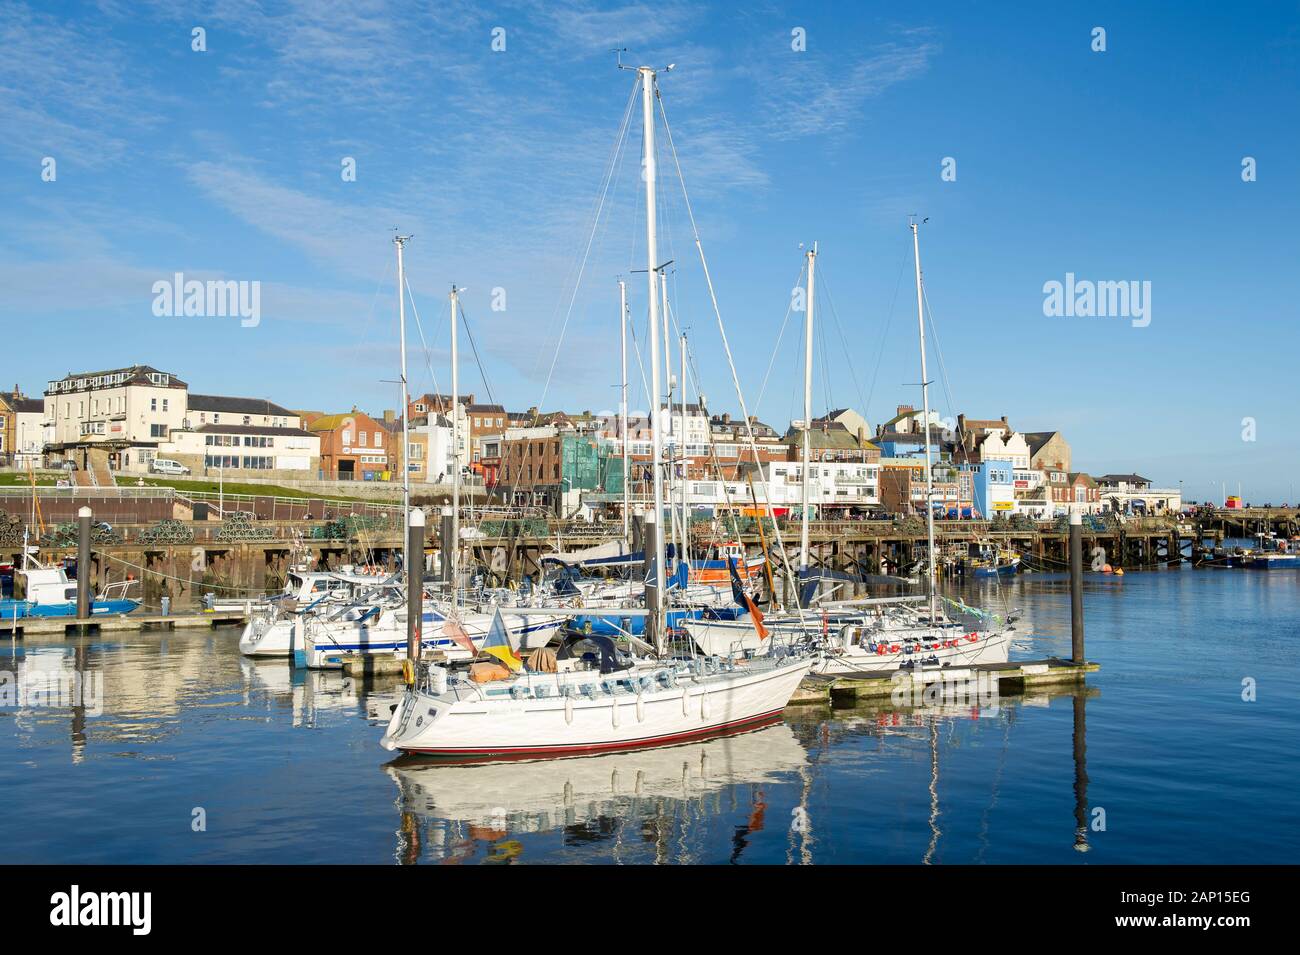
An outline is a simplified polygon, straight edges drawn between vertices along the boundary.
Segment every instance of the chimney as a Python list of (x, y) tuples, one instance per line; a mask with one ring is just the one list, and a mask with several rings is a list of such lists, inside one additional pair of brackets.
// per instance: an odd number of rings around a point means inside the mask
[(965, 425), (966, 419), (964, 414), (958, 414), (957, 419), (957, 431), (959, 435), (964, 435), (966, 431)]
[(896, 411), (897, 416), (913, 412), (915, 410), (912, 405), (908, 404), (909, 405), (898, 405)]
[(383, 420), (385, 424), (391, 424), (395, 423), (395, 411), (390, 409), (385, 409), (383, 412)]
[(731, 421), (730, 413), (723, 413), (721, 417), (722, 423), (725, 425), (729, 425)]

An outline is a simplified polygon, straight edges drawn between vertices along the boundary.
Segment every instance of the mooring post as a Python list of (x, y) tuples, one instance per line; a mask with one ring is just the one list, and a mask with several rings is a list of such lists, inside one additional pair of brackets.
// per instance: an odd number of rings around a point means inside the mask
[(1077, 664), (1085, 663), (1083, 600), (1083, 558), (1082, 535), (1082, 516), (1077, 510), (1070, 514), (1070, 575), (1072, 642), (1072, 661)]
[(440, 527), (439, 531), (440, 549), (440, 567), (439, 580), (451, 586), (455, 585), (452, 579), (452, 549), (456, 546), (456, 542), (452, 540), (453, 532), (452, 508), (448, 506), (443, 506), (440, 512)]
[(412, 663), (409, 673), (414, 674), (414, 665), (420, 657), (423, 592), (423, 580), (425, 516), (421, 508), (411, 508), (408, 529), (406, 574), (407, 578), (407, 657)]
[(77, 572), (77, 616), (79, 620), (85, 620), (91, 617), (91, 581), (90, 577), (91, 547), (91, 529), (92, 511), (90, 507), (84, 506), (78, 510), (78, 549)]

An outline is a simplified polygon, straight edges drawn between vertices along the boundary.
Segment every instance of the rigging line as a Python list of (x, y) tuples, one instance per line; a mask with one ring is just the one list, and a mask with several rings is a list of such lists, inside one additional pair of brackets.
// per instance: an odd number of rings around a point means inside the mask
[[(589, 258), (600, 220), (613, 179), (618, 157), (622, 150), (626, 137), (638, 84), (634, 84), (625, 111), (621, 127), (602, 178), (602, 185), (593, 210), (592, 223), (581, 259), (574, 278), (572, 291), (560, 330), (551, 364), (538, 406), (539, 412), (544, 405), (562, 348), (563, 342)], [(552, 328), (559, 309), (559, 303), (551, 323)], [(538, 361), (534, 366), (534, 373), (543, 353), (539, 352)]]
[[(922, 298), (929, 328), (934, 341), (934, 350), (937, 354), (946, 398), (951, 413), (956, 406), (951, 394), (950, 385), (943, 356), (943, 349), (937, 331), (932, 309), (929, 302), (925, 284), (923, 281), (921, 285)], [(1008, 590), (1004, 586), (1001, 578), (998, 574), (994, 579), (997, 593), (1005, 615), (1009, 615), (1011, 608)], [(964, 436), (959, 430), (954, 432), (956, 436), (956, 441), (964, 443)]]
[[(793, 311), (794, 296), (791, 294), (787, 308), (768, 366), (755, 405), (755, 413), (761, 415), (761, 406), (780, 346), (791, 315)], [(806, 257), (801, 257), (801, 263), (798, 275), (792, 289), (797, 288), (803, 281), (804, 274), (806, 270)]]
[(462, 320), (461, 324), (465, 331), (486, 392), (490, 403), (496, 404), (496, 400), (479, 353), (475, 339), (469, 323), (467, 312), (461, 303), (460, 311)]
[(563, 342), (590, 255), (612, 180), (617, 158), (626, 137), (636, 85), (635, 85), (625, 113), (623, 126), (617, 141), (607, 169), (597, 203), (592, 225), (576, 276), (547, 377), (538, 406), (539, 410), (544, 406), (563, 346)]
[(833, 394), (831, 388), (829, 369), (829, 361), (826, 343), (825, 323), (818, 323), (818, 342), (821, 352), (821, 373), (824, 396), (824, 405), (823, 414), (828, 414), (833, 408)]
[[(416, 326), (421, 342), (422, 351), (426, 366), (433, 388), (433, 393), (435, 397), (439, 396), (439, 391), (436, 374), (433, 369), (432, 356), (432, 347), (426, 341), (414, 296), (408, 281), (404, 279), (406, 293), (411, 305)], [(410, 409), (402, 409), (403, 415), (407, 414)], [(407, 382), (409, 398), (409, 378)], [(444, 408), (442, 413), (446, 413)]]
[(828, 307), (831, 313), (858, 398), (862, 405), (864, 418), (868, 413), (867, 403), (863, 396), (861, 387), (851, 355), (852, 353), (830, 293), (824, 265), (822, 282)]
[[(683, 194), (684, 204), (690, 221), (695, 245), (701, 261), (703, 273), (722, 341), (724, 351), (745, 423), (748, 442), (754, 460), (758, 465), (759, 457), (752, 425), (718, 303), (716, 293), (707, 264), (698, 227), (689, 198), (680, 164), (663, 103), (656, 90), (656, 96), (664, 122), (665, 132)], [(769, 493), (768, 498), (768, 516), (772, 520), (776, 542), (783, 562), (788, 584), (798, 596), (799, 590), (779, 526), (776, 521)], [(796, 598), (796, 608), (802, 629), (804, 618), (804, 609)], [(759, 463), (759, 474), (764, 473)]]
[(870, 416), (870, 403), (873, 398), (887, 339), (888, 332), (896, 306), (898, 293), (901, 286), (901, 278), (908, 259), (906, 254), (901, 258), (895, 287), (889, 309), (886, 315), (886, 320), (882, 329), (876, 362), (872, 380), (863, 409), (864, 416)]

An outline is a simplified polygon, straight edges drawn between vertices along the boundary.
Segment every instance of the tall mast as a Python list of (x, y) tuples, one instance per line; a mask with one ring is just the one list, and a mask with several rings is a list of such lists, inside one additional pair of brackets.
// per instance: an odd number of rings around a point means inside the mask
[(665, 543), (662, 525), (663, 485), (663, 437), (662, 432), (660, 330), (656, 203), (656, 163), (654, 133), (654, 101), (655, 71), (648, 67), (639, 67), (642, 89), (643, 139), (643, 177), (645, 184), (647, 236), (647, 271), (651, 357), (652, 378), (651, 385), (653, 417), (652, 422), (653, 504), (655, 523), (661, 525), (655, 536), (655, 578), (653, 615), (656, 652), (663, 654), (665, 647), (664, 621)]
[(937, 566), (935, 550), (933, 504), (933, 483), (930, 442), (930, 410), (928, 396), (928, 381), (926, 361), (924, 312), (923, 307), (922, 276), (919, 254), (918, 224), (913, 220), (910, 225), (914, 241), (914, 254), (921, 369), (921, 382), (923, 402), (923, 444), (925, 451), (926, 494), (925, 501), (927, 524), (927, 563), (926, 574), (931, 624), (935, 619), (935, 589)]
[(673, 399), (677, 391), (675, 379), (671, 367), (671, 351), (669, 343), (669, 329), (671, 321), (666, 279), (666, 267), (661, 267), (658, 272), (660, 289), (661, 314), (663, 330), (664, 381), (668, 390), (665, 399), (664, 420), (669, 432), (674, 438), (673, 456), (667, 461), (667, 486), (665, 490), (665, 502), (672, 516), (671, 523), (677, 554), (680, 561), (682, 552), (681, 523), (676, 507), (676, 497), (674, 493), (675, 469), (674, 463), (680, 442), (676, 427), (673, 423)]
[(805, 332), (804, 394), (804, 420), (802, 450), (802, 510), (800, 548), (800, 569), (801, 585), (809, 567), (810, 527), (809, 523), (811, 472), (810, 434), (812, 425), (812, 395), (813, 339), (815, 293), (815, 263), (817, 250), (815, 242), (807, 254), (807, 293)]
[(630, 542), (630, 488), (628, 426), (627, 334), (628, 313), (625, 281), (619, 280), (620, 298), (621, 385), (620, 398), (620, 433), (622, 448), (622, 475), (624, 496), (623, 507), (623, 538), (625, 542)]
[(679, 402), (680, 414), (679, 418), (680, 432), (678, 441), (681, 458), (680, 490), (679, 496), (681, 515), (681, 551), (679, 559), (689, 562), (688, 472), (688, 462), (686, 450), (686, 414), (687, 342), (686, 335), (682, 333), (679, 340), (680, 350)]
[(453, 490), (452, 505), (450, 566), (451, 570), (451, 603), (453, 610), (457, 607), (459, 576), (459, 520), (461, 471), (460, 450), (458, 363), (458, 295), (460, 290), (453, 284), (450, 293), (451, 328), (450, 334), (452, 451)]
[(400, 374), (402, 429), (402, 449), (398, 458), (403, 469), (402, 482), (404, 534), (403, 541), (403, 566), (409, 574), (412, 557), (409, 551), (409, 525), (410, 503), (409, 468), (409, 405), (407, 362), (405, 310), (404, 244), (412, 237), (398, 235), (394, 237), (397, 253), (397, 277), (399, 304)]

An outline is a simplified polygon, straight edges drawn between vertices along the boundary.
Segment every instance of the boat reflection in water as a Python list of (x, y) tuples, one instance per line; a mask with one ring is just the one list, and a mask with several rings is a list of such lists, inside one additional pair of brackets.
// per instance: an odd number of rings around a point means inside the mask
[[(483, 849), (489, 862), (511, 861), (523, 854), (523, 844), (511, 837), (528, 834), (562, 833), (566, 843), (608, 842), (613, 861), (678, 863), (722, 861), (703, 856), (697, 838), (717, 829), (697, 822), (735, 809), (750, 816), (732, 837), (733, 862), (752, 833), (761, 831), (766, 807), (762, 784), (795, 782), (808, 768), (808, 755), (789, 727), (779, 722), (764, 728), (683, 745), (567, 759), (458, 764), (401, 757), (384, 767), (398, 785), (402, 820), (398, 835), (398, 862), (467, 862)], [(552, 848), (546, 861), (557, 861)]]
[(259, 703), (263, 706), (288, 705), (291, 709), (293, 727), (316, 727), (326, 715), (361, 715), (372, 725), (385, 725), (391, 717), (391, 708), (399, 700), (403, 687), (399, 678), (369, 678), (359, 681), (335, 671), (296, 669), (282, 660), (262, 660), (241, 656), (239, 662), (245, 685), (245, 705)]

